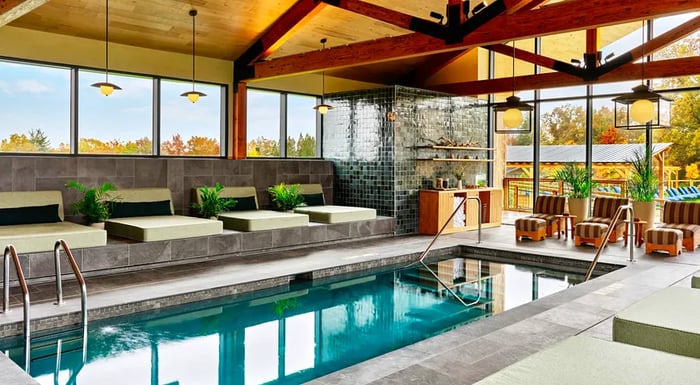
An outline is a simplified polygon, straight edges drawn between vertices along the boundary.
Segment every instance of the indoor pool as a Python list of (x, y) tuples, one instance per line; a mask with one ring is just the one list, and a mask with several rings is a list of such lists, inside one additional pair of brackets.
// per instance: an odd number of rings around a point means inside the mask
[[(468, 306), (464, 306), (443, 288), (423, 266), (330, 280), (294, 283), (290, 287), (255, 297), (228, 303), (218, 300), (113, 320), (92, 322), (89, 327), (87, 348), (84, 352), (80, 332), (33, 338), (31, 374), (40, 384), (117, 385), (167, 385), (298, 384), (483, 318), (567, 288), (582, 280), (580, 275), (540, 268), (461, 258), (454, 258), (429, 264), (433, 270)], [(23, 367), (23, 344), (16, 339), (0, 342), (0, 348)]]

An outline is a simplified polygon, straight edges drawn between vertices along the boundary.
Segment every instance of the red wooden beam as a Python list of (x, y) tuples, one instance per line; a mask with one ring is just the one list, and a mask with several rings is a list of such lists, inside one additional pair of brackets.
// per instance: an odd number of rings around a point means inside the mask
[(600, 0), (593, 2), (586, 0), (570, 0), (526, 12), (498, 16), (489, 23), (467, 35), (461, 43), (448, 45), (444, 41), (417, 33), (330, 48), (325, 50), (289, 56), (255, 64), (254, 78), (266, 78), (359, 65), (457, 50), (515, 40), (626, 22), (664, 15), (691, 11), (700, 9), (700, 1), (678, 0), (650, 1), (628, 0)]
[(259, 60), (266, 58), (276, 50), (315, 15), (322, 10), (326, 5), (318, 0), (299, 0), (269, 27), (263, 35), (240, 56), (235, 60), (240, 63), (250, 65)]

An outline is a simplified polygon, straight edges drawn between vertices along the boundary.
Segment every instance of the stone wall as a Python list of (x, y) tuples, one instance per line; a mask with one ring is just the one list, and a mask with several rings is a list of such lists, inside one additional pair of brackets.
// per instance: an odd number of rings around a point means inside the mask
[(62, 190), (67, 219), (78, 222), (81, 218), (70, 215), (69, 205), (79, 198), (78, 191), (64, 187), (67, 181), (76, 180), (87, 185), (95, 185), (110, 182), (121, 188), (152, 187), (167, 187), (171, 190), (176, 214), (194, 214), (191, 210), (191, 189), (205, 185), (211, 186), (218, 182), (225, 186), (255, 186), (261, 208), (267, 208), (270, 203), (267, 187), (280, 182), (291, 183), (318, 183), (322, 185), (327, 202), (333, 203), (333, 181), (334, 167), (332, 162), (321, 160), (271, 159), (232, 160), (222, 159), (154, 158), (71, 156), (1, 156), (0, 164), (0, 191), (17, 191)]

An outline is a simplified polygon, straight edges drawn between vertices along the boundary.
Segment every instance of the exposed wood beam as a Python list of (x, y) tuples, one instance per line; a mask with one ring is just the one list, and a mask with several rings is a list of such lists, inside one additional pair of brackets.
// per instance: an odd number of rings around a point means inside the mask
[(484, 46), (483, 48), (512, 57), (546, 68), (552, 69), (563, 72), (568, 73), (572, 75), (579, 76), (581, 71), (576, 67), (562, 61), (554, 59), (517, 48), (515, 48), (515, 56), (513, 47), (501, 44)]
[(546, 1), (547, 0), (505, 0), (507, 10), (505, 14), (511, 15), (517, 12), (522, 11), (527, 11), (532, 9), (537, 6)]
[[(635, 0), (601, 0), (594, 2), (587, 0), (571, 0), (526, 12), (519, 12), (512, 15), (501, 15), (466, 36), (461, 43), (448, 45), (444, 41), (417, 33), (330, 48), (325, 50), (289, 56), (255, 64), (255, 78), (266, 78), (346, 67), (361, 64), (367, 64), (456, 50), (520, 39), (591, 28), (700, 9), (700, 0), (669, 0), (649, 2), (639, 2)], [(571, 11), (575, 10), (576, 16), (572, 18)]]
[(235, 60), (241, 64), (250, 65), (259, 60), (266, 58), (275, 51), (315, 15), (322, 10), (325, 6), (320, 0), (299, 0), (269, 27), (263, 35), (240, 56)]
[(700, 29), (700, 15), (660, 35), (650, 40), (643, 45), (636, 47), (629, 52), (634, 60), (638, 60), (644, 56), (649, 55), (671, 44), (676, 41), (681, 39)]
[(49, 1), (47, 0), (0, 0), (0, 27), (5, 25), (21, 17)]
[[(362, 1), (358, 0), (324, 0), (325, 3), (352, 12), (378, 20), (412, 31), (411, 26), (416, 17), (393, 10)], [(429, 22), (433, 24), (438, 25), (436, 22)]]
[(449, 65), (453, 63), (461, 57), (469, 52), (469, 50), (462, 51), (454, 51), (437, 54), (432, 56), (427, 60), (414, 68), (414, 70), (402, 80), (401, 84), (412, 86), (422, 86), (424, 81), (437, 73)]
[[(457, 83), (432, 87), (433, 90), (460, 95), (474, 95), (503, 92), (518, 91), (551, 88), (589, 84), (595, 84), (637, 80), (641, 79), (642, 69), (642, 64), (630, 63), (600, 77), (599, 81), (587, 82), (578, 77), (562, 73), (550, 73), (534, 75), (518, 76), (514, 78), (505, 78)], [(661, 78), (697, 75), (700, 71), (700, 57), (691, 57), (648, 62), (644, 66), (644, 73), (646, 78)]]

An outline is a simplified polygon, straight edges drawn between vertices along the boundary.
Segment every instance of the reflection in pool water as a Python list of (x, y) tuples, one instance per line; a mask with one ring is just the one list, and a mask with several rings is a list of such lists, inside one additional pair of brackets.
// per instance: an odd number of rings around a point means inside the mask
[[(461, 258), (455, 258), (429, 264), (433, 271), (471, 306), (465, 307), (456, 300), (422, 267), (377, 273), (341, 280), (306, 282), (293, 285), (286, 291), (243, 301), (181, 307), (155, 313), (148, 319), (142, 314), (129, 320), (98, 321), (90, 325), (85, 363), (79, 333), (35, 339), (33, 343), (31, 373), (41, 384), (109, 385), (114, 384), (220, 385), (225, 384), (298, 384), (533, 300), (564, 289), (581, 280), (581, 276), (539, 268)], [(14, 341), (5, 341), (0, 348), (10, 351), (11, 358), (23, 359), (22, 344), (7, 346)]]

